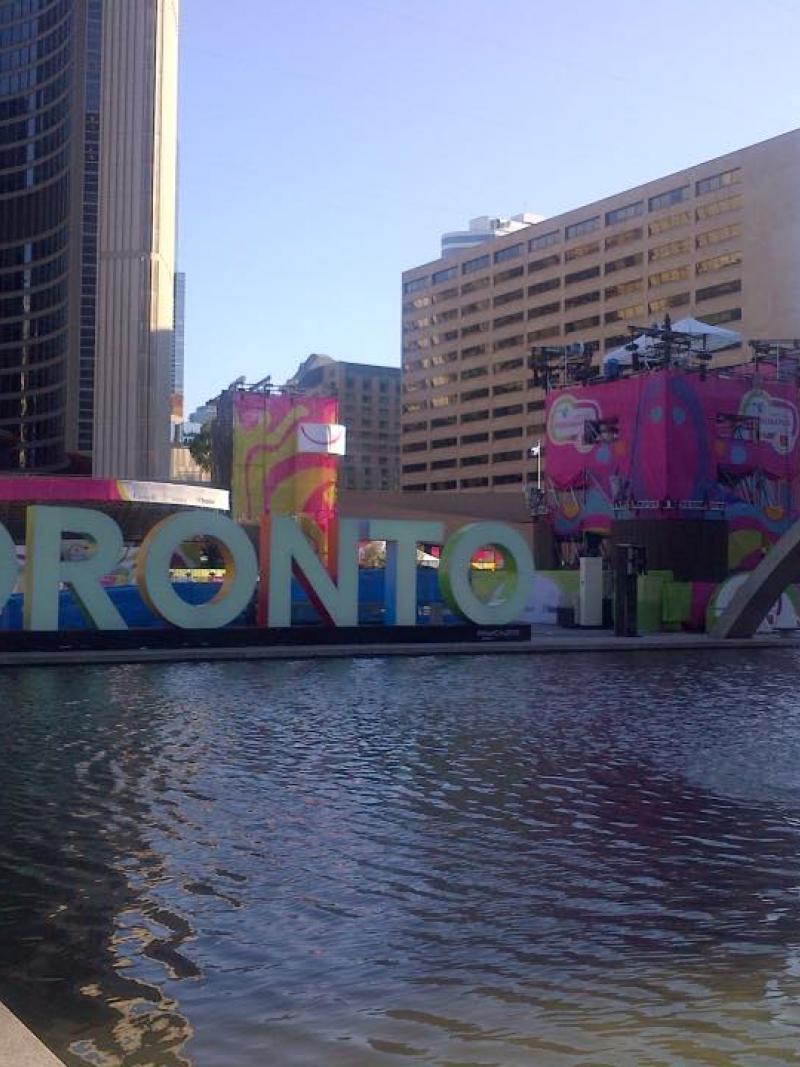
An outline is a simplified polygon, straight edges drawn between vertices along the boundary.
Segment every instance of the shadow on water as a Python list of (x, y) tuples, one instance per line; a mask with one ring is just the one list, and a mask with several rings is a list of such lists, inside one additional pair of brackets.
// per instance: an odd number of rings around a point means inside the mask
[(0, 675), (3, 796), (0, 811), (0, 996), (71, 1064), (221, 1067), (309, 1064), (355, 1067), (416, 1062), (441, 1066), (795, 1063), (800, 1039), (800, 758), (800, 710), (795, 695), (800, 659), (790, 650), (709, 657), (679, 654), (335, 661), (22, 670)]

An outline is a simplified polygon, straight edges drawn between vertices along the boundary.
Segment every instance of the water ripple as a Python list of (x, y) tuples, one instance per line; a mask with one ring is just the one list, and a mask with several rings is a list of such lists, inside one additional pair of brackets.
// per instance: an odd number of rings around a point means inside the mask
[(0, 739), (3, 755), (0, 849), (0, 994), (73, 1067), (293, 1067), (386, 1067), (414, 1062), (442, 1067), (794, 1064), (800, 1039), (800, 708), (795, 693), (800, 657), (788, 650), (753, 654), (514, 658), (337, 661), (20, 670), (0, 674)]

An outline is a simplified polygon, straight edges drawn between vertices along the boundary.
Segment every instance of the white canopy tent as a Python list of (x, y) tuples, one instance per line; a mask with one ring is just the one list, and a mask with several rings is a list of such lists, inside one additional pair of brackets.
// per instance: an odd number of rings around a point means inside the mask
[[(696, 338), (696, 348), (704, 348), (708, 352), (718, 351), (732, 346), (741, 342), (741, 333), (706, 323), (690, 317), (672, 323), (671, 328), (674, 332), (689, 334)], [(628, 346), (622, 346), (607, 353), (602, 362), (603, 371), (612, 360), (622, 367), (632, 365), (633, 353)], [(646, 361), (648, 352), (655, 352), (656, 347), (662, 343), (656, 338), (644, 334), (632, 339), (629, 345), (635, 345), (638, 355)]]

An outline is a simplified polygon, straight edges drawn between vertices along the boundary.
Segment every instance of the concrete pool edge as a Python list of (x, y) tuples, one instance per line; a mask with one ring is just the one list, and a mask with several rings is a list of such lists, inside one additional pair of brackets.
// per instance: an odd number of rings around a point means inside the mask
[(63, 1062), (58, 1058), (0, 1002), (0, 1067), (64, 1067)]
[(531, 640), (476, 643), (368, 643), (364, 644), (157, 648), (123, 649), (78, 649), (0, 652), (0, 667), (182, 662), (306, 659), (325, 658), (370, 658), (390, 656), (414, 657), (427, 656), (511, 655), (563, 653), (682, 651), (725, 651), (799, 648), (800, 640), (794, 633), (784, 636), (765, 635), (748, 638), (731, 639), (713, 638), (705, 634), (663, 633), (634, 637), (615, 637), (606, 631), (582, 633), (557, 631), (533, 636)]

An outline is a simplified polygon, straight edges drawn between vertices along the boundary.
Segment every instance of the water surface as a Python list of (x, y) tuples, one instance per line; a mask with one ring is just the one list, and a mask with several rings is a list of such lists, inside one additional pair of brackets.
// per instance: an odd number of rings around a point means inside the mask
[(789, 650), (770, 652), (557, 655), (5, 670), (0, 680), (0, 996), (71, 1065), (142, 1067), (387, 1067), (414, 1063), (451, 1067), (787, 1064), (798, 1062), (800, 1017), (800, 655)]

